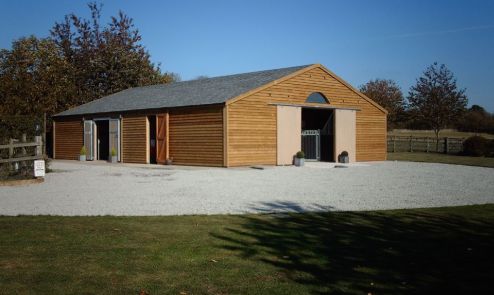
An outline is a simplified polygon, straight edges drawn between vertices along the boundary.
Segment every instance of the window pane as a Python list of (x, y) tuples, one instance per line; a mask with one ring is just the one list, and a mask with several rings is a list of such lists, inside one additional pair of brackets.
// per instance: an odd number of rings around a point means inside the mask
[(327, 104), (328, 102), (328, 100), (322, 94), (318, 92), (313, 92), (315, 93), (310, 94), (306, 101), (306, 102), (311, 103), (320, 103)]

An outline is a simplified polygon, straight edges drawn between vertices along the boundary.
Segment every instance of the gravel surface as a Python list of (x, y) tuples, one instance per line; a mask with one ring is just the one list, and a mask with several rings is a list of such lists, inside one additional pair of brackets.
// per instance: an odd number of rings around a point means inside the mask
[(429, 207), (494, 203), (494, 169), (487, 168), (440, 164), (403, 162), (385, 162), (357, 165), (346, 168), (335, 168), (325, 163), (309, 163), (305, 168), (289, 167), (267, 167), (263, 170), (248, 168), (203, 168), (138, 165), (112, 165), (104, 163), (81, 163), (74, 161), (54, 161), (51, 166), (56, 172), (48, 174), (44, 183), (17, 187), (0, 187), (0, 215), (168, 215), (298, 211), (337, 210), (366, 210)]

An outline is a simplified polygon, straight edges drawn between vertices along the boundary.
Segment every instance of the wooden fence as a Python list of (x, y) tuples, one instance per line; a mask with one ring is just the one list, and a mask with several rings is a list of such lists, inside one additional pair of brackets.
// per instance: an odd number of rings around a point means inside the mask
[(459, 153), (463, 151), (463, 144), (464, 138), (460, 138), (444, 137), (439, 138), (438, 146), (436, 147), (436, 137), (424, 137), (402, 136), (388, 136), (387, 144), (387, 148), (388, 152), (437, 152), (450, 154), (454, 154)]
[[(35, 136), (33, 142), (27, 142), (27, 138), (24, 134), (20, 140), (14, 139), (10, 139), (8, 144), (0, 145), (0, 164), (31, 161), (37, 160), (43, 158), (43, 145), (41, 136)], [(4, 150), (8, 150), (8, 153), (3, 152)]]

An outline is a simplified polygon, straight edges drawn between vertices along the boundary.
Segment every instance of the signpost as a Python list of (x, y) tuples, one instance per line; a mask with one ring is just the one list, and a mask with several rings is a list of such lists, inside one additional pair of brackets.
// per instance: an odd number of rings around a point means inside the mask
[(43, 160), (35, 160), (34, 163), (34, 176), (37, 177), (44, 177), (45, 175), (45, 161)]

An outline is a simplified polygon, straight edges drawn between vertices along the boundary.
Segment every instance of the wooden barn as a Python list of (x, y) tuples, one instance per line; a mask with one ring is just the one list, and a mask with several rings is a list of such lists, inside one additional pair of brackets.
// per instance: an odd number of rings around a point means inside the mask
[(380, 161), (386, 159), (386, 110), (320, 64), (278, 69), (128, 89), (68, 110), (54, 116), (53, 141), (53, 158), (77, 160), (82, 146), (86, 147), (88, 160), (107, 160), (112, 150), (116, 152), (119, 161), (126, 163), (164, 163), (166, 159), (173, 159), (174, 164), (230, 167), (252, 165), (291, 165), (297, 151), (304, 150), (307, 160), (335, 162), (343, 151), (348, 152), (350, 161)]

